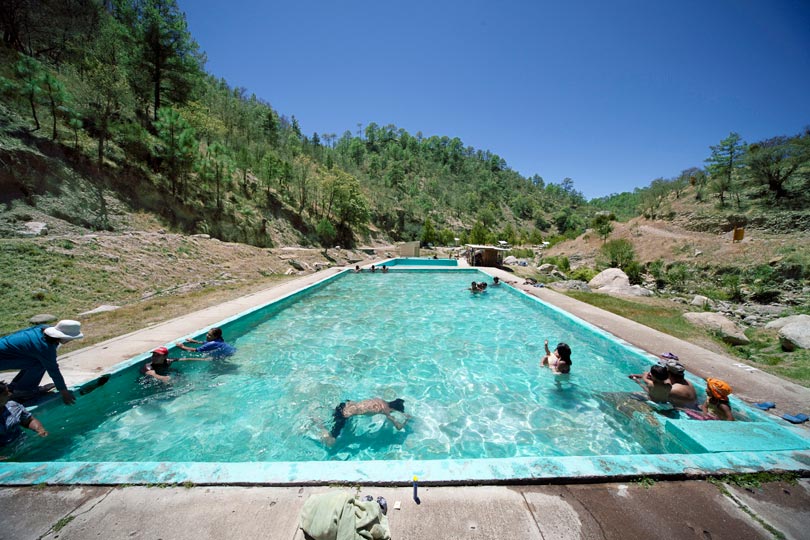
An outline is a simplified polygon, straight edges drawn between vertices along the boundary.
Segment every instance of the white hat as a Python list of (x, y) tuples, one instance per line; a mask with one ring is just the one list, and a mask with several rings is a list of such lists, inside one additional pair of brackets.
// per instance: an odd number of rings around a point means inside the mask
[(49, 327), (44, 330), (45, 334), (50, 337), (62, 340), (68, 340), (79, 339), (84, 337), (81, 331), (81, 323), (74, 320), (63, 320), (58, 322), (55, 327)]

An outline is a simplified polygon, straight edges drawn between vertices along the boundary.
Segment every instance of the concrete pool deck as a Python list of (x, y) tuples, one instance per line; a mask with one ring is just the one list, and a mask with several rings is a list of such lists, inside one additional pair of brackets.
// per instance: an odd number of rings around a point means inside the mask
[[(361, 488), (358, 493), (386, 497), (389, 507), (389, 529), (393, 540), (459, 539), (490, 540), (502, 539), (549, 540), (605, 539), (626, 540), (655, 538), (661, 540), (699, 539), (704, 540), (803, 539), (810, 524), (810, 480), (800, 479), (797, 483), (771, 482), (750, 490), (727, 484), (716, 486), (704, 481), (513, 486), (433, 487), (419, 488), (420, 506), (413, 503), (411, 487)], [(177, 540), (228, 539), (301, 540), (305, 538), (298, 525), (301, 508), (310, 495), (340, 489), (356, 493), (355, 487), (135, 487), (78, 486), (74, 487), (28, 487), (0, 489), (0, 540), (85, 540), (92, 537), (108, 540), (152, 539)], [(393, 509), (396, 501), (401, 501), (401, 510)]]
[[(447, 487), (432, 486), (420, 488), (421, 506), (414, 505), (409, 487), (367, 487), (361, 492), (385, 496), (390, 505), (390, 530), (394, 539), (453, 538), (493, 539), (498, 538), (622, 538), (774, 538), (763, 523), (791, 538), (803, 538), (810, 524), (810, 481), (803, 479), (796, 485), (778, 482), (751, 491), (727, 485), (728, 495), (704, 480), (583, 484)], [(304, 538), (296, 524), (301, 507), (309, 495), (337, 488), (319, 487), (253, 487), (225, 486), (167, 487), (38, 486), (0, 488), (0, 539), (157, 538), (187, 540), (209, 538)], [(735, 361), (546, 289), (517, 286), (523, 290), (653, 354), (668, 351), (679, 353), (690, 371), (698, 375), (723, 377), (734, 387), (736, 395), (747, 401), (775, 401), (779, 412), (803, 412), (810, 403), (810, 390), (758, 371), (748, 371)], [(335, 274), (339, 269), (330, 269), (280, 284), (275, 287), (61, 356), (60, 367), (69, 385), (85, 383), (121, 362), (251, 308), (266, 303)], [(493, 275), (514, 281), (513, 274), (486, 268)], [(393, 510), (393, 502), (402, 500), (402, 510)]]

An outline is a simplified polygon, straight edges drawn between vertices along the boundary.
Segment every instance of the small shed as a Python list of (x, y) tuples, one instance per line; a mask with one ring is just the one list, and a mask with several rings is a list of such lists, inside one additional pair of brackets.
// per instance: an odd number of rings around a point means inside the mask
[(420, 257), (420, 241), (404, 242), (400, 247), (400, 257)]
[(486, 245), (466, 244), (467, 252), (467, 261), (470, 266), (480, 266), (497, 267), (502, 266), (504, 252), (510, 251), (508, 248)]

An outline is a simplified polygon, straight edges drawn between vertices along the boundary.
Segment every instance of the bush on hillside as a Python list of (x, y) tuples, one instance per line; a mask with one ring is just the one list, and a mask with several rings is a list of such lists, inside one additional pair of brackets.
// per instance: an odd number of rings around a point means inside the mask
[(600, 255), (598, 259), (602, 266), (613, 268), (620, 268), (626, 272), (627, 268), (630, 263), (635, 261), (635, 252), (632, 243), (626, 239), (619, 239), (606, 242), (600, 249)]
[(541, 262), (544, 264), (546, 263), (555, 265), (559, 269), (562, 271), (567, 272), (570, 270), (570, 262), (567, 256), (560, 255), (558, 256), (551, 256), (543, 257)]
[(643, 280), (642, 281), (643, 267), (639, 262), (635, 260), (631, 260), (623, 269), (627, 275), (631, 284), (634, 285), (638, 285), (642, 284)]
[(664, 287), (666, 283), (666, 279), (665, 264), (662, 259), (657, 259), (657, 260), (647, 263), (647, 272), (652, 276), (655, 281), (656, 288), (660, 289)]
[(578, 280), (583, 281), (587, 283), (594, 277), (598, 274), (597, 270), (586, 266), (582, 266), (572, 271), (568, 274), (568, 278), (572, 280)]
[(684, 291), (689, 277), (689, 268), (684, 262), (676, 262), (669, 266), (666, 273), (666, 281), (674, 291)]

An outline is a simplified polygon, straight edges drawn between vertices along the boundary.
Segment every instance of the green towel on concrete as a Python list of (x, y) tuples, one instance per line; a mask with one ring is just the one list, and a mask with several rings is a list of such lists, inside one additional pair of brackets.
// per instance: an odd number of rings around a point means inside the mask
[(379, 504), (374, 501), (360, 501), (355, 499), (353, 495), (346, 492), (334, 492), (313, 495), (305, 502), (301, 511), (300, 526), (304, 532), (316, 540), (390, 540), (387, 517), (383, 515)]

